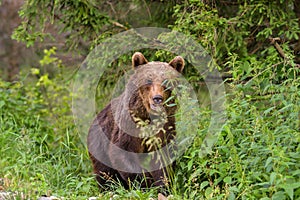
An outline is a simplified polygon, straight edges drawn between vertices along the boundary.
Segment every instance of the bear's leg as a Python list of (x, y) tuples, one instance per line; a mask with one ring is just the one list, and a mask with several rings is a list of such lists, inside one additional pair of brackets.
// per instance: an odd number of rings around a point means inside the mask
[(115, 170), (105, 165), (99, 161), (93, 156), (90, 153), (90, 157), (92, 161), (93, 166), (93, 170), (96, 177), (95, 177), (97, 182), (100, 189), (106, 189), (110, 182), (111, 183), (117, 183), (121, 181), (122, 184), (123, 182), (118, 172)]
[(153, 177), (155, 186), (166, 186), (170, 183), (170, 179), (169, 175), (172, 174), (173, 170), (173, 164), (169, 165), (166, 163), (164, 161), (162, 154), (154, 153), (154, 157), (152, 158), (150, 162), (152, 169), (158, 169), (151, 172), (151, 176)]
[(126, 184), (125, 183), (125, 188), (128, 188), (133, 181), (136, 180), (140, 182), (142, 188), (145, 187), (150, 187), (153, 182), (153, 180), (151, 174), (147, 172), (142, 173), (140, 172), (144, 171), (141, 167), (140, 162), (137, 156), (132, 154), (129, 155), (125, 153), (123, 153), (117, 150), (111, 150), (110, 153), (110, 158), (112, 165), (118, 172)]
[(157, 170), (156, 170), (152, 172), (151, 173), (152, 176), (154, 180), (154, 185), (157, 186), (164, 186), (166, 185), (168, 181), (168, 177), (167, 173), (166, 168), (161, 169)]
[(171, 175), (173, 171), (172, 168), (169, 168), (172, 166), (168, 166), (161, 169), (151, 172), (151, 174), (154, 180), (154, 185), (158, 187), (159, 187), (159, 192), (163, 194), (164, 195), (168, 196), (170, 193), (170, 184), (171, 182), (170, 177), (170, 173)]
[(148, 172), (140, 173), (135, 173), (121, 172), (119, 171), (120, 174), (123, 180), (126, 180), (126, 188), (128, 189), (130, 184), (134, 181), (136, 180), (139, 184), (141, 188), (148, 188), (152, 186), (153, 184), (153, 179), (151, 175), (152, 174)]

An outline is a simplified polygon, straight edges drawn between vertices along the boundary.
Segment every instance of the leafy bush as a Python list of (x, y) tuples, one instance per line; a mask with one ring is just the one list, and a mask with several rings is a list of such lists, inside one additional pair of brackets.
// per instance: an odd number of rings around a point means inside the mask
[(209, 1), (198, 1), (191, 0), (175, 6), (174, 14), (176, 18), (175, 24), (170, 26), (174, 29), (192, 36), (207, 49), (222, 69), (228, 67), (233, 68), (225, 64), (229, 61), (233, 61), (231, 55), (236, 54), (238, 60), (245, 60), (253, 57), (259, 60), (263, 61), (268, 53), (265, 49), (273, 46), (269, 39), (276, 38), (285, 45), (284, 53), (289, 50), (287, 48), (296, 50), (295, 46), (297, 46), (300, 32), (296, 6), (297, 2), (292, 0), (288, 1), (271, 1), (266, 3), (265, 1), (233, 1), (228, 3), (220, 1), (213, 3)]
[[(232, 90), (228, 97), (230, 102), (227, 105), (228, 120), (214, 147), (213, 152), (207, 157), (201, 157), (201, 143), (197, 145), (197, 139), (186, 155), (180, 161), (178, 173), (178, 183), (186, 183), (182, 185), (180, 184), (177, 189), (184, 188), (182, 192), (190, 199), (204, 198), (223, 199), (258, 199), (262, 198), (267, 199), (297, 199), (300, 195), (300, 183), (299, 164), (300, 159), (299, 150), (300, 150), (299, 111), (300, 107), (299, 102), (300, 95), (299, 90), (299, 78), (290, 79), (281, 84), (275, 85), (273, 83), (270, 93), (261, 95), (249, 95), (247, 88), (240, 84), (231, 84)], [(203, 129), (199, 134), (206, 133)]]
[[(226, 104), (227, 120), (211, 152), (204, 156), (201, 148), (207, 134), (210, 122), (211, 110), (209, 106), (202, 106), (199, 115), (199, 128), (195, 130), (187, 129), (187, 133), (198, 133), (192, 144), (177, 162), (173, 183), (168, 189), (175, 199), (300, 199), (300, 88), (298, 47), (300, 34), (298, 0), (281, 1), (250, 0), (246, 1), (205, 1), (189, 0), (187, 1), (174, 1), (178, 4), (167, 12), (174, 13), (172, 18), (164, 21), (169, 23), (175, 21), (170, 27), (191, 36), (204, 46), (211, 54), (214, 62), (224, 75), (227, 88)], [(134, 186), (128, 192), (118, 185), (112, 185), (111, 190), (98, 194), (98, 189), (92, 176), (90, 162), (73, 123), (70, 108), (72, 94), (69, 90), (71, 77), (68, 71), (55, 56), (55, 49), (45, 50), (39, 68), (32, 69), (31, 74), (22, 75), (19, 81), (14, 83), (0, 82), (0, 152), (3, 156), (0, 160), (0, 178), (4, 178), (3, 189), (23, 192), (30, 198), (46, 194), (52, 194), (73, 199), (85, 199), (92, 195), (107, 199), (147, 199), (157, 197), (157, 189), (142, 190)], [(87, 40), (94, 40), (94, 45), (117, 31), (109, 28), (116, 22), (97, 10), (97, 6), (88, 1), (67, 1), (66, 5), (62, 0), (51, 5), (52, 1), (37, 5), (37, 1), (28, 1), (23, 8), (21, 14), (25, 19), (34, 19), (32, 24), (23, 23), (13, 36), (32, 45), (37, 38), (42, 37), (36, 18), (40, 7), (44, 18), (41, 22), (43, 28), (46, 19), (52, 19), (49, 13), (57, 13), (65, 19), (71, 19), (65, 28), (72, 31), (72, 39), (86, 34)], [(124, 55), (105, 72), (104, 80), (99, 81), (98, 104), (102, 106), (107, 99), (106, 94), (110, 93), (119, 77), (122, 76), (125, 64), (130, 63), (130, 55)], [(149, 50), (144, 54), (153, 56), (154, 60), (166, 60), (166, 52)], [(194, 70), (187, 70), (187, 76), (195, 85), (203, 79)], [(180, 120), (191, 120), (190, 116), (185, 116)], [(76, 10), (79, 6), (85, 9)], [(76, 26), (81, 30), (73, 30)], [(70, 10), (60, 10), (66, 7)], [(99, 21), (100, 27), (95, 26)]]
[[(178, 182), (185, 184), (176, 187), (176, 191), (181, 191), (187, 199), (284, 199), (296, 199), (300, 197), (299, 170), (300, 157), (299, 152), (300, 128), (299, 111), (300, 107), (299, 100), (300, 96), (299, 83), (299, 65), (295, 63), (295, 56), (293, 46), (299, 38), (299, 30), (298, 20), (293, 9), (293, 1), (274, 1), (266, 3), (261, 1), (236, 2), (227, 6), (220, 6), (221, 2), (211, 5), (202, 1), (186, 1), (186, 4), (176, 5), (175, 14), (177, 20), (172, 27), (194, 37), (209, 50), (219, 68), (232, 76), (227, 79), (228, 90), (227, 99), (227, 107), (228, 119), (216, 144), (212, 153), (206, 157), (201, 157), (201, 143), (204, 139), (197, 139), (186, 155), (181, 159), (177, 175)], [(199, 124), (207, 124), (207, 117), (202, 116)], [(199, 138), (206, 134), (205, 127), (199, 131)]]
[[(240, 76), (234, 76), (232, 82), (228, 84), (227, 107), (228, 119), (211, 153), (204, 157), (202, 155), (201, 146), (206, 135), (208, 126), (210, 122), (210, 107), (201, 108), (199, 127), (193, 143), (182, 157), (178, 160), (173, 182), (169, 189), (174, 199), (201, 199), (205, 198), (214, 199), (255, 199), (259, 198), (270, 199), (298, 199), (300, 194), (299, 152), (300, 148), (299, 119), (300, 100), (298, 68), (293, 68), (287, 63), (283, 63), (277, 67), (283, 72), (279, 81), (273, 78), (277, 75), (273, 68), (278, 66), (267, 67), (245, 82), (240, 83)], [(32, 69), (31, 73), (38, 77), (37, 81), (29, 75), (24, 81), (30, 78), (31, 84), (27, 83), (26, 88), (23, 82), (9, 83), (1, 81), (0, 99), (1, 113), (1, 155), (5, 155), (0, 161), (1, 172), (0, 176), (5, 178), (5, 189), (24, 192), (30, 198), (48, 193), (73, 199), (85, 199), (93, 194), (97, 197), (98, 189), (91, 173), (91, 167), (85, 149), (80, 140), (72, 121), (70, 110), (70, 94), (68, 90), (69, 85), (62, 75), (50, 76), (45, 69)], [(101, 198), (108, 199), (112, 196), (119, 198), (146, 199), (157, 195), (156, 189), (142, 191), (137, 187), (133, 187), (130, 191), (126, 191), (117, 185), (112, 187), (113, 193), (107, 192), (101, 194)], [(41, 62), (42, 66), (48, 64), (62, 68), (60, 61), (54, 58), (55, 50), (45, 51), (45, 56)], [(278, 58), (270, 56), (265, 63), (271, 63)], [(236, 61), (232, 66), (238, 66), (236, 70), (244, 66)], [(256, 66), (260, 62), (252, 60), (252, 65)], [(184, 120), (190, 120), (187, 116)], [(186, 130), (191, 132), (196, 130)]]
[[(1, 124), (0, 131), (0, 142), (1, 148), (0, 152), (2, 156), (0, 160), (0, 177), (4, 179), (3, 188), (8, 191), (10, 190), (24, 193), (26, 199), (49, 194), (64, 195), (79, 198), (86, 199), (88, 193), (93, 192), (93, 177), (89, 175), (91, 168), (85, 148), (80, 139), (73, 124), (73, 121), (70, 109), (71, 101), (71, 97), (69, 91), (69, 85), (58, 72), (53, 79), (52, 77), (41, 69), (32, 68), (32, 72), (22, 81), (11, 83), (0, 81), (0, 120)], [(55, 49), (45, 50), (45, 57), (40, 61), (41, 66), (52, 65), (52, 68), (63, 68), (57, 58), (53, 57), (55, 53)], [(39, 77), (34, 79), (33, 75)]]

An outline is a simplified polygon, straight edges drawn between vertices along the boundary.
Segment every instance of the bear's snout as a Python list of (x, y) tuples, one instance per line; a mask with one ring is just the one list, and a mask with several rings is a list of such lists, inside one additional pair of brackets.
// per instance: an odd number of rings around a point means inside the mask
[(154, 105), (155, 104), (161, 104), (163, 101), (163, 97), (160, 95), (155, 95), (153, 98)]

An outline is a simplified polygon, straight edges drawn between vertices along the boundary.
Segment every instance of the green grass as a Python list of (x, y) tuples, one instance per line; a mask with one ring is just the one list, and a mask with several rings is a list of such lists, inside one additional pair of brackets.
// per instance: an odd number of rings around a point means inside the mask
[[(231, 91), (227, 95), (226, 107), (228, 119), (211, 152), (206, 156), (201, 156), (201, 147), (210, 122), (210, 110), (204, 106), (201, 110), (198, 130), (186, 130), (197, 134), (192, 144), (186, 151), (184, 155), (177, 160), (177, 166), (174, 173), (173, 183), (168, 189), (173, 199), (300, 199), (300, 193), (300, 92), (299, 88), (300, 78), (295, 76), (286, 79), (277, 84), (258, 77), (252, 82), (259, 81), (251, 86), (234, 82), (228, 85)], [(100, 193), (92, 173), (92, 168), (87, 151), (80, 138), (73, 121), (70, 107), (71, 96), (68, 91), (70, 86), (67, 82), (60, 82), (55, 79), (50, 79), (46, 83), (39, 80), (24, 84), (27, 79), (12, 84), (0, 80), (0, 175), (0, 189), (9, 192), (15, 192), (19, 199), (35, 199), (43, 195), (51, 195), (68, 199), (87, 199), (94, 196), (104, 199), (157, 199), (158, 192), (156, 188), (141, 190), (136, 182), (129, 191), (117, 184), (112, 185), (111, 189)], [(183, 120), (193, 120), (186, 116)]]
[[(39, 101), (39, 97), (32, 99), (27, 96), (29, 91), (23, 87), (1, 82), (2, 86), (0, 89), (0, 102), (1, 106), (0, 117), (1, 126), (0, 131), (0, 152), (1, 156), (0, 163), (0, 176), (4, 181), (3, 186), (5, 191), (16, 191), (23, 192), (28, 197), (36, 197), (45, 194), (61, 195), (83, 197), (83, 200), (92, 190), (96, 191), (96, 187), (94, 187), (93, 178), (90, 173), (91, 169), (85, 148), (82, 144), (70, 120), (61, 121), (59, 119), (48, 118), (44, 112), (45, 106), (42, 102), (33, 104), (29, 101)], [(60, 119), (64, 119), (61, 115)]]

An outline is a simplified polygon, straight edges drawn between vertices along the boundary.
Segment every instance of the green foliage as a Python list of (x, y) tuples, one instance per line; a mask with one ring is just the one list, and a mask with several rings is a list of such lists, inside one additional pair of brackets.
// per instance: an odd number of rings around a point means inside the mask
[[(220, 1), (212, 6), (201, 1), (186, 1), (185, 4), (177, 5), (175, 11), (176, 21), (172, 28), (183, 32), (193, 37), (209, 50), (213, 58), (220, 68), (229, 73), (232, 77), (227, 79), (228, 83), (227, 108), (228, 120), (214, 148), (213, 153), (206, 157), (201, 157), (201, 146), (207, 126), (200, 127), (199, 136), (187, 153), (180, 161), (175, 182), (185, 183), (177, 185), (175, 191), (184, 194), (186, 199), (295, 199), (300, 198), (299, 154), (300, 126), (299, 112), (300, 108), (299, 65), (294, 63), (295, 56), (293, 49), (293, 45), (298, 38), (300, 29), (293, 8), (294, 1), (250, 1), (220, 6)], [(200, 119), (200, 124), (206, 124), (210, 117), (205, 115), (205, 109)], [(282, 38), (279, 43), (275, 44), (269, 38)]]
[(192, 0), (176, 6), (174, 11), (177, 21), (171, 27), (176, 30), (183, 32), (192, 36), (202, 44), (210, 53), (222, 69), (233, 68), (225, 63), (231, 60), (231, 54), (236, 54), (239, 60), (244, 60), (253, 57), (263, 62), (268, 52), (264, 49), (273, 46), (268, 39), (278, 37), (286, 44), (285, 53), (288, 52), (299, 38), (300, 31), (298, 21), (294, 11), (294, 5), (295, 1), (291, 0), (287, 1), (273, 1), (267, 2), (263, 0), (259, 1), (234, 1), (225, 5), (218, 1), (212, 6), (201, 1), (192, 1)]
[[(300, 195), (299, 151), (300, 146), (299, 123), (300, 101), (298, 68), (291, 68), (287, 62), (280, 65), (272, 66), (271, 64), (250, 79), (245, 78), (246, 82), (239, 83), (242, 77), (234, 76), (233, 82), (228, 85), (229, 89), (227, 106), (228, 120), (211, 153), (203, 158), (201, 148), (210, 122), (211, 112), (209, 107), (202, 107), (199, 118), (199, 128), (193, 143), (177, 162), (173, 183), (170, 187), (170, 192), (175, 199), (297, 199)], [(9, 83), (1, 81), (0, 93), (1, 155), (6, 155), (0, 159), (1, 172), (0, 176), (5, 178), (5, 189), (24, 192), (30, 198), (44, 194), (68, 197), (70, 199), (85, 199), (90, 196), (97, 196), (101, 199), (108, 199), (112, 197), (120, 199), (142, 199), (155, 198), (157, 194), (157, 189), (143, 190), (134, 186), (128, 191), (117, 185), (113, 185), (110, 192), (105, 192), (98, 195), (98, 189), (91, 173), (91, 167), (86, 152), (74, 128), (70, 113), (70, 98), (68, 90), (68, 84), (59, 73), (52, 77), (42, 67), (38, 69), (32, 69), (32, 75), (39, 76), (37, 80), (25, 86), (23, 82)], [(44, 65), (60, 66), (60, 61), (55, 58), (55, 49), (45, 50), (45, 55), (40, 63)], [(270, 77), (276, 77), (276, 66), (281, 72), (280, 82)], [(243, 65), (237, 61), (233, 65), (235, 70), (242, 70)], [(185, 114), (178, 123), (194, 120)], [(278, 57), (270, 55), (265, 63), (273, 63)], [(254, 66), (259, 63), (254, 59), (249, 59), (249, 65)], [(188, 129), (186, 133), (196, 131)]]
[(95, 47), (101, 40), (121, 31), (127, 30), (132, 27), (155, 26), (164, 26), (174, 20), (171, 16), (172, 7), (177, 1), (132, 1), (78, 0), (42, 0), (27, 0), (24, 4), (19, 14), (22, 19), (22, 23), (14, 31), (12, 38), (24, 42), (28, 46), (32, 46), (38, 41), (42, 42), (48, 37), (52, 38), (57, 37), (57, 31), (66, 36), (67, 46), (72, 49), (83, 43), (89, 48)]
[[(53, 79), (46, 73), (42, 73), (41, 69), (32, 69), (32, 74), (39, 77), (36, 79), (28, 74), (26, 80), (13, 83), (0, 81), (0, 140), (1, 150), (0, 169), (1, 167), (0, 177), (4, 179), (4, 190), (9, 191), (9, 190), (21, 192), (28, 198), (38, 197), (49, 193), (60, 196), (63, 194), (71, 197), (76, 195), (76, 198), (86, 199), (87, 194), (96, 189), (93, 186), (93, 177), (89, 176), (91, 168), (85, 149), (77, 134), (70, 111), (71, 98), (68, 88), (68, 83), (63, 79), (62, 74), (57, 73)], [(52, 65), (62, 69), (61, 62), (56, 58), (52, 56), (55, 54), (55, 49), (45, 50), (45, 57), (40, 61), (41, 65)]]
[[(255, 199), (298, 199), (300, 196), (300, 177), (299, 170), (300, 156), (299, 151), (300, 145), (300, 126), (299, 114), (300, 108), (299, 77), (293, 77), (279, 84), (272, 83), (272, 80), (268, 80), (268, 84), (264, 88), (260, 88), (262, 80), (267, 80), (258, 76), (250, 81), (254, 82), (252, 87), (257, 87), (256, 92), (249, 94), (249, 87), (239, 84), (230, 84), (230, 92), (228, 96), (229, 101), (227, 105), (228, 120), (214, 148), (213, 153), (206, 157), (201, 157), (201, 145), (206, 132), (207, 122), (209, 118), (204, 110), (199, 124), (204, 124), (199, 134), (199, 138), (196, 138), (193, 145), (179, 162), (179, 167), (176, 173), (176, 183), (184, 183), (182, 184), (176, 184), (176, 191), (185, 195), (186, 199)], [(268, 75), (272, 69), (260, 75)]]
[[(191, 109), (199, 114), (199, 126), (197, 130), (190, 128), (184, 130), (186, 134), (197, 133), (192, 144), (178, 161), (173, 180), (169, 189), (174, 199), (300, 199), (300, 114), (300, 99), (299, 56), (297, 52), (300, 32), (296, 9), (298, 1), (294, 0), (282, 1), (251, 0), (247, 1), (208, 1), (189, 0), (173, 2), (167, 6), (177, 4), (172, 10), (169, 6), (162, 22), (168, 24), (172, 28), (192, 37), (204, 46), (212, 56), (213, 61), (222, 72), (229, 76), (226, 80), (227, 92), (226, 101), (227, 120), (211, 152), (204, 157), (201, 147), (206, 138), (211, 118), (211, 110), (209, 106), (202, 105), (200, 112), (192, 104)], [(4, 179), (3, 187), (7, 191), (23, 191), (27, 198), (33, 198), (47, 193), (70, 199), (86, 199), (90, 196), (97, 196), (101, 199), (148, 199), (157, 197), (157, 188), (142, 190), (134, 184), (130, 190), (124, 190), (119, 184), (114, 184), (111, 189), (100, 194), (91, 173), (91, 164), (74, 126), (70, 108), (72, 95), (69, 89), (71, 76), (69, 71), (56, 56), (56, 48), (43, 51), (44, 55), (37, 68), (32, 68), (30, 74), (21, 75), (21, 81), (11, 83), (0, 81), (0, 169), (0, 178)], [(46, 1), (27, 0), (20, 12), (23, 21), (12, 36), (30, 46), (38, 39), (43, 40), (48, 33), (45, 29), (45, 23), (59, 24), (58, 29), (64, 33), (69, 32), (70, 45), (76, 47), (78, 40), (82, 38), (90, 42), (95, 46), (104, 39), (119, 31), (135, 26), (127, 20), (118, 20), (104, 13), (101, 6), (103, 2), (67, 0)], [(96, 96), (99, 109), (105, 105), (118, 80), (130, 67), (131, 53), (121, 57), (109, 66), (100, 80)], [(151, 60), (165, 61), (174, 56), (168, 52), (142, 49), (145, 56)], [(196, 71), (188, 67), (184, 70), (188, 80), (198, 85), (202, 79)], [(178, 124), (194, 120), (191, 116), (181, 111), (178, 115)], [(203, 103), (203, 89), (198, 86), (200, 103)], [(145, 24), (150, 25), (159, 18), (155, 15)], [(141, 7), (142, 2), (134, 2)], [(173, 14), (172, 19), (166, 16)], [(162, 12), (160, 7), (156, 13)]]
[(12, 37), (17, 40), (24, 42), (29, 46), (34, 45), (35, 41), (38, 40), (43, 41), (44, 39), (50, 33), (45, 31), (47, 25), (56, 23), (60, 23), (60, 32), (71, 32), (69, 40), (71, 46), (78, 44), (77, 40), (80, 38), (86, 40), (94, 40), (103, 30), (104, 26), (109, 25), (112, 23), (107, 15), (100, 12), (94, 1), (74, 0), (63, 1), (59, 0), (51, 1), (45, 1), (41, 2), (37, 0), (29, 0), (25, 2), (19, 14), (23, 20), (21, 25), (16, 29)]

